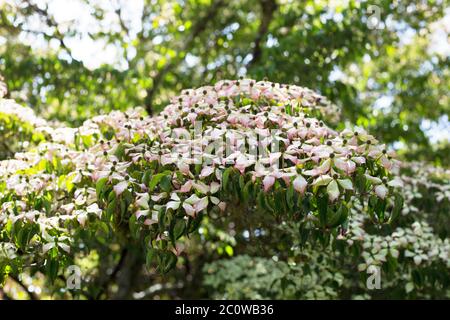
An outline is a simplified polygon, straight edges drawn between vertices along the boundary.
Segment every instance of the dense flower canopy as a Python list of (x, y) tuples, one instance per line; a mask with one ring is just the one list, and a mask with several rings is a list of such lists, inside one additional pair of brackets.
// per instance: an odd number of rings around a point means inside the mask
[[(173, 267), (182, 248), (177, 246), (177, 239), (196, 230), (203, 216), (213, 213), (234, 212), (243, 204), (247, 209), (270, 213), (282, 219), (303, 221), (317, 231), (327, 233), (338, 228), (344, 235), (350, 210), (357, 198), (367, 209), (373, 223), (387, 223), (401, 211), (402, 201), (395, 191), (403, 182), (393, 176), (399, 163), (390, 152), (371, 135), (359, 128), (335, 131), (325, 124), (338, 116), (338, 109), (323, 97), (306, 88), (248, 79), (234, 81), (221, 81), (212, 86), (185, 90), (157, 116), (145, 117), (140, 109), (97, 116), (77, 128), (54, 127), (36, 117), (32, 111), (7, 100), (1, 100), (0, 114), (8, 122), (31, 126), (31, 136), (39, 135), (40, 143), (16, 153), (13, 159), (0, 162), (0, 223), (2, 227), (2, 245), (31, 255), (14, 256), (19, 270), (25, 258), (47, 266), (63, 254), (69, 259), (73, 251), (87, 243), (86, 227), (94, 236), (96, 230), (112, 231), (145, 242), (149, 261), (157, 261), (160, 271), (166, 272)], [(54, 277), (58, 271), (57, 267), (52, 269)]]

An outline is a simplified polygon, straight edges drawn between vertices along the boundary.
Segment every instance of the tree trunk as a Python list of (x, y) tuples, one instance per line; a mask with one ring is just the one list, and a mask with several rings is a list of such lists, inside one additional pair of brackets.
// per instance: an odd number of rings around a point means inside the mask
[(127, 252), (124, 259), (123, 264), (120, 270), (117, 275), (117, 279), (116, 283), (118, 286), (118, 291), (113, 295), (112, 299), (118, 299), (116, 300), (127, 299), (133, 299), (132, 293), (133, 294), (140, 278), (143, 264), (142, 255), (136, 248), (130, 248)]

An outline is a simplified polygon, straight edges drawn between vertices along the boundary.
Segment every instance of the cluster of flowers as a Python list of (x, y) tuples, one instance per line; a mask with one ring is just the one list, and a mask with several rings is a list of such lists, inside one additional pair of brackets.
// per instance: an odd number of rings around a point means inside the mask
[(423, 201), (422, 189), (429, 191), (425, 196), (436, 200), (434, 211), (448, 211), (448, 209), (439, 210), (440, 205), (443, 206), (450, 201), (450, 170), (443, 168), (438, 168), (419, 162), (412, 162), (404, 165), (405, 169), (407, 169), (407, 173), (401, 175), (401, 178), (404, 182), (404, 188), (403, 192), (405, 200), (405, 205), (402, 211), (402, 215), (415, 214), (420, 214), (420, 208), (417, 207), (416, 203), (420, 205)]
[[(178, 238), (194, 230), (203, 215), (215, 210), (222, 212), (238, 204), (282, 215), (287, 212), (301, 213), (301, 218), (320, 215), (321, 229), (336, 227), (346, 220), (337, 207), (350, 206), (354, 195), (369, 196), (384, 210), (392, 205), (391, 196), (402, 182), (391, 176), (398, 164), (390, 152), (372, 136), (360, 128), (344, 130), (338, 134), (323, 122), (337, 115), (336, 108), (323, 97), (305, 88), (249, 79), (221, 81), (214, 85), (184, 91), (156, 117), (144, 117), (140, 109), (98, 116), (87, 121), (79, 128), (53, 128), (36, 120), (33, 114), (6, 100), (2, 101), (35, 126), (37, 132), (45, 133), (45, 141), (27, 151), (15, 153), (15, 159), (0, 162), (0, 226), (5, 227), (0, 240), (12, 242), (29, 250), (38, 250), (53, 257), (57, 251), (68, 253), (76, 245), (75, 230), (88, 227), (93, 220), (98, 219), (114, 225), (128, 224), (133, 237), (145, 233), (148, 247), (155, 249), (163, 270), (170, 269), (179, 253), (175, 243)], [(326, 206), (321, 205), (314, 197), (325, 199)], [(174, 245), (172, 251), (167, 249), (170, 242)]]
[(24, 107), (18, 104), (12, 99), (0, 99), (0, 113), (4, 115), (8, 115), (12, 117), (16, 117), (20, 122), (28, 124), (35, 128), (46, 126), (47, 122), (43, 119), (36, 116), (33, 110), (27, 107)]
[(13, 156), (15, 152), (25, 150), (32, 144), (36, 144), (43, 140), (44, 136), (35, 129), (37, 128), (46, 125), (45, 120), (38, 118), (30, 108), (18, 105), (14, 100), (0, 98), (0, 159), (4, 159)]
[(397, 227), (391, 235), (383, 236), (376, 234), (370, 234), (363, 229), (366, 222), (366, 218), (363, 212), (359, 211), (359, 214), (355, 212), (352, 216), (349, 226), (348, 234), (344, 237), (349, 245), (353, 245), (356, 242), (361, 242), (364, 249), (361, 256), (364, 261), (358, 267), (358, 271), (364, 271), (369, 265), (380, 266), (387, 261), (388, 257), (398, 259), (401, 252), (407, 260), (408, 258), (417, 265), (425, 264), (429, 265), (436, 261), (440, 261), (450, 269), (450, 242), (448, 238), (443, 240), (437, 236), (427, 222), (423, 221), (417, 221), (406, 227)]
[[(388, 232), (386, 230), (379, 232), (372, 230), (364, 207), (356, 203), (349, 221), (347, 233), (338, 237), (338, 239), (345, 241), (350, 251), (352, 247), (358, 248), (358, 252), (361, 252), (358, 267), (358, 271), (364, 271), (370, 266), (386, 267), (395, 265), (398, 270), (394, 273), (396, 277), (391, 277), (389, 283), (384, 282), (384, 287), (398, 288), (403, 286), (406, 293), (419, 294), (423, 284), (417, 283), (422, 276), (418, 276), (420, 270), (435, 270), (427, 274), (428, 282), (438, 287), (447, 280), (445, 276), (450, 268), (450, 247), (448, 217), (450, 202), (450, 170), (443, 168), (434, 167), (423, 163), (414, 162), (402, 164), (402, 173), (400, 177), (403, 186), (401, 193), (405, 201), (400, 218), (396, 223), (397, 227)], [(427, 297), (425, 289), (423, 298)]]
[[(348, 220), (345, 233), (338, 235), (335, 243), (322, 252), (309, 245), (293, 246), (290, 263), (283, 261), (275, 261), (271, 258), (240, 256), (230, 259), (216, 261), (206, 265), (204, 269), (206, 286), (211, 288), (216, 298), (238, 299), (297, 298), (315, 299), (320, 298), (348, 298), (345, 294), (351, 291), (351, 297), (370, 299), (373, 293), (375, 297), (378, 290), (367, 290), (366, 279), (372, 273), (366, 273), (369, 267), (379, 267), (381, 271), (381, 287), (391, 292), (400, 292), (400, 296), (406, 298), (419, 298), (450, 297), (450, 292), (445, 292), (445, 284), (449, 281), (450, 257), (450, 242), (448, 236), (449, 227), (448, 218), (450, 171), (446, 169), (433, 167), (424, 163), (413, 162), (402, 164), (401, 178), (403, 186), (401, 192), (405, 202), (402, 214), (394, 225), (389, 225), (379, 229), (371, 223), (365, 207), (356, 203)], [(447, 231), (447, 236), (439, 235), (438, 229), (429, 223), (438, 224)], [(295, 224), (284, 229), (292, 232), (293, 238), (299, 232)], [(366, 276), (357, 279), (354, 275), (357, 271)], [(289, 282), (287, 288), (280, 288), (282, 281)], [(443, 222), (436, 221), (441, 214), (446, 215)], [(444, 292), (433, 296), (433, 290), (444, 290)], [(422, 205), (418, 208), (415, 200), (422, 200)], [(240, 291), (243, 282), (246, 289)], [(343, 248), (339, 243), (346, 243)]]

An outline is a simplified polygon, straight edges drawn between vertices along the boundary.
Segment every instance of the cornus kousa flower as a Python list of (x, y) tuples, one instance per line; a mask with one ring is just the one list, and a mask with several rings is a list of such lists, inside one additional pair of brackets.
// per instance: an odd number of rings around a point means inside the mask
[[(14, 103), (2, 101), (0, 112), (23, 115), (21, 121), (31, 123), (33, 128), (44, 134), (43, 141), (25, 152), (16, 154), (16, 159), (0, 163), (0, 197), (2, 224), (26, 220), (30, 224), (37, 224), (43, 228), (31, 231), (33, 241), (44, 241), (45, 249), (40, 253), (46, 256), (54, 248), (62, 248), (62, 254), (70, 254), (69, 248), (77, 234), (76, 227), (97, 228), (103, 232), (128, 230), (136, 240), (145, 241), (145, 248), (152, 248), (163, 257), (171, 252), (167, 247), (175, 244), (177, 239), (194, 231), (205, 215), (238, 214), (258, 210), (289, 219), (294, 216), (301, 221), (314, 221), (316, 230), (331, 230), (345, 223), (349, 207), (356, 201), (365, 201), (370, 214), (383, 223), (398, 212), (400, 201), (395, 195), (401, 184), (393, 176), (398, 163), (391, 152), (361, 128), (349, 129), (339, 132), (330, 127), (339, 114), (337, 107), (321, 96), (306, 88), (250, 79), (220, 81), (214, 85), (182, 91), (160, 114), (147, 118), (139, 108), (123, 112), (116, 111), (90, 119), (78, 128), (52, 128), (29, 112), (22, 113)], [(43, 230), (52, 235), (53, 240), (33, 236)], [(39, 218), (32, 213), (39, 210)]]

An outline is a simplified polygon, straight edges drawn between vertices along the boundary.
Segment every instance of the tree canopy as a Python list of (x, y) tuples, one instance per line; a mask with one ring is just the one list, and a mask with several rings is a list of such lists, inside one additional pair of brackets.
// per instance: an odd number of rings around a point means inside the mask
[[(0, 283), (6, 286), (0, 293), (24, 298), (191, 298), (449, 298), (449, 205), (450, 200), (448, 66), (448, 30), (444, 28), (450, 12), (444, 1), (379, 1), (374, 5), (358, 1), (215, 0), (111, 2), (70, 0), (74, 13), (60, 11), (56, 1), (13, 0), (0, 3), (0, 215)], [(365, 277), (372, 267), (383, 268), (383, 289), (371, 291), (365, 287)], [(73, 265), (81, 267), (83, 276), (81, 290), (67, 290), (68, 269)]]

